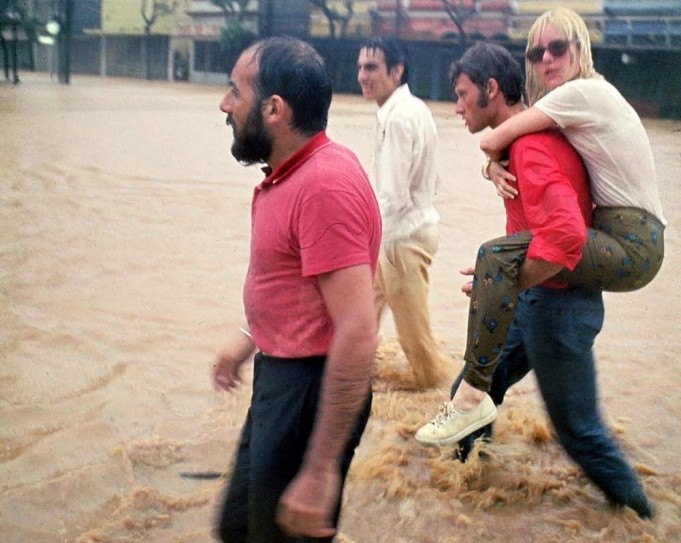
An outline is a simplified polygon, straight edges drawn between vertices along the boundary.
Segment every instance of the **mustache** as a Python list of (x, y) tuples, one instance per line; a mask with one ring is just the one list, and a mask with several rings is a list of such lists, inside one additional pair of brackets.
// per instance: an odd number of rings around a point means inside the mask
[(225, 119), (225, 121), (226, 125), (230, 127), (234, 127), (233, 117), (232, 116), (228, 114)]

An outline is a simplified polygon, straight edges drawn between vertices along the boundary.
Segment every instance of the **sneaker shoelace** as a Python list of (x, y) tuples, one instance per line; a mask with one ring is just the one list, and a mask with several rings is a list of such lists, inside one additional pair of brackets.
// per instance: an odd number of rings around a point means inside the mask
[(444, 424), (451, 416), (454, 411), (455, 411), (453, 407), (450, 402), (443, 402), (440, 408), (439, 412), (436, 416), (430, 423), (436, 426), (440, 426)]

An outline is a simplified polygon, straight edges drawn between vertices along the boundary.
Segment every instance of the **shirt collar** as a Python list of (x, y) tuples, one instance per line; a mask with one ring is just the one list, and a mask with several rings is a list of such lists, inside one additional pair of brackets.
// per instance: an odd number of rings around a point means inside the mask
[(382, 125), (386, 120), (392, 108), (406, 96), (411, 94), (407, 83), (406, 83), (396, 88), (383, 105), (377, 110), (377, 118)]
[(268, 167), (261, 168), (267, 177), (260, 183), (260, 188), (270, 185), (274, 185), (284, 180), (298, 167), (302, 164), (319, 149), (330, 142), (324, 129), (313, 136), (299, 149), (282, 163), (274, 170)]

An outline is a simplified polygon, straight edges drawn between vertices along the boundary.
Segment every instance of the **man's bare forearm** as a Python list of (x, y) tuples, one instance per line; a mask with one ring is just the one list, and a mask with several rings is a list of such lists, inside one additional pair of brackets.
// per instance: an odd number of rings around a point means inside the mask
[(311, 467), (322, 468), (337, 467), (351, 434), (355, 427), (360, 413), (366, 402), (370, 386), (373, 362), (376, 345), (376, 335), (362, 330), (345, 334), (337, 334), (328, 355), (317, 418), (304, 462)]
[(537, 285), (549, 279), (564, 269), (562, 265), (551, 263), (546, 261), (526, 258), (520, 268), (518, 278), (519, 288), (521, 291)]

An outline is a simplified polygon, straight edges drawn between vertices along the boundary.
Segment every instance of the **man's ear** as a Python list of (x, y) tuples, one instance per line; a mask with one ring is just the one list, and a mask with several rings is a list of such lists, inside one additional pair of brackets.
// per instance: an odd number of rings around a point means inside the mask
[(487, 82), (486, 88), (488, 96), (491, 99), (495, 97), (499, 92), (499, 86), (497, 80), (493, 78), (489, 78)]
[(404, 64), (395, 64), (390, 70), (390, 77), (397, 85), (401, 85), (401, 81), (404, 71)]
[(290, 109), (285, 101), (278, 95), (271, 95), (263, 104), (263, 111), (262, 113), (264, 121), (271, 124), (276, 124), (286, 119), (286, 118), (290, 113)]

